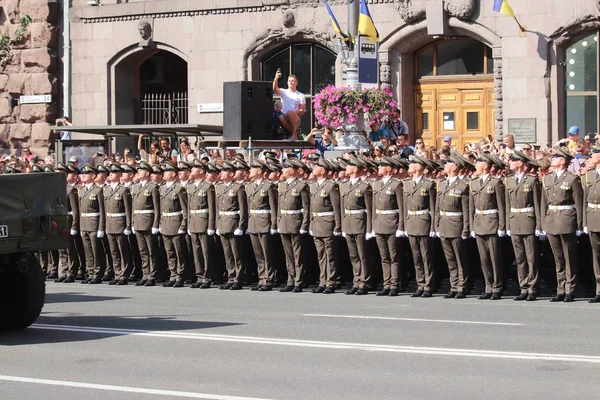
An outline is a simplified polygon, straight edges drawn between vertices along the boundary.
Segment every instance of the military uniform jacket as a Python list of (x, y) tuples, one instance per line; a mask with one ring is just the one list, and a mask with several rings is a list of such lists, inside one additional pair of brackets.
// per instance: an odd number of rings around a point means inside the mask
[(263, 179), (258, 185), (254, 182), (247, 183), (245, 188), (249, 211), (248, 222), (248, 229), (249, 233), (269, 233), (271, 229), (277, 229), (277, 193), (274, 184), (267, 180)]
[(428, 236), (434, 229), (434, 219), (432, 215), (435, 211), (435, 185), (433, 181), (427, 178), (422, 177), (419, 183), (415, 184), (412, 178), (403, 180), (404, 204), (404, 225), (406, 233), (412, 236)]
[(232, 233), (237, 229), (244, 231), (247, 229), (247, 203), (244, 185), (237, 182), (232, 182), (226, 187), (225, 183), (220, 183), (215, 186), (215, 191), (217, 207), (216, 227), (220, 234), (227, 233)]
[(79, 210), (78, 187), (67, 184), (67, 196), (68, 218), (68, 222), (71, 226), (71, 229), (78, 231), (80, 230), (80, 214)]
[[(468, 237), (470, 232), (469, 227), (469, 187), (465, 182), (457, 177), (450, 185), (448, 180), (442, 180), (438, 185), (437, 192), (435, 216), (435, 231), (439, 233), (441, 237), (450, 238)], [(444, 214), (449, 212), (450, 215)]]
[(158, 228), (160, 219), (160, 206), (159, 187), (154, 183), (148, 181), (143, 187), (141, 183), (138, 183), (130, 186), (130, 191), (132, 199), (133, 219), (133, 227), (137, 231), (149, 231), (153, 228)]
[(373, 231), (378, 234), (387, 235), (395, 234), (396, 230), (404, 231), (404, 221), (403, 186), (401, 181), (391, 178), (385, 184), (383, 180), (377, 180), (372, 184), (373, 198), (373, 205), (372, 209), (373, 221), (372, 220)]
[(179, 231), (187, 232), (187, 201), (188, 199), (186, 190), (178, 183), (174, 183), (171, 185), (164, 184), (159, 188), (160, 198), (160, 208), (161, 214), (159, 227), (161, 234), (168, 235), (177, 235)]
[(506, 208), (506, 214), (507, 218), (506, 227), (512, 234), (523, 235), (534, 235), (536, 230), (541, 231), (540, 205), (541, 195), (541, 186), (537, 177), (531, 175), (525, 174), (522, 180), (517, 184), (515, 175), (505, 178)]
[(286, 181), (278, 183), (278, 204), (279, 208), (278, 221), (278, 228), (280, 233), (285, 234), (299, 234), (301, 230), (306, 232), (309, 230), (310, 214), (310, 201), (311, 201), (308, 183), (300, 180), (296, 179), (289, 185)]
[(187, 185), (186, 189), (188, 197), (187, 203), (188, 207), (188, 230), (192, 233), (205, 233), (209, 230), (215, 231), (216, 210), (215, 189), (214, 185), (209, 182), (202, 181), (197, 185), (194, 183)]
[[(92, 184), (90, 188), (84, 185), (78, 188), (80, 219), (80, 230), (86, 232), (105, 231), (105, 219), (104, 200), (102, 188)], [(93, 214), (93, 216), (86, 216), (86, 215)]]
[(600, 232), (600, 178), (596, 169), (587, 172), (585, 176), (585, 180), (583, 183), (584, 196), (583, 213), (583, 226), (588, 228), (590, 232)]
[(106, 233), (111, 234), (122, 234), (125, 229), (131, 229), (132, 215), (132, 201), (129, 189), (121, 185), (117, 185), (114, 191), (111, 186), (104, 186), (103, 190), (106, 214)]
[[(556, 180), (556, 172), (543, 177), (543, 184), (541, 205), (542, 227), (546, 233), (556, 235), (573, 233), (577, 230), (581, 230), (583, 222), (583, 191), (580, 178), (572, 173), (566, 171)], [(554, 206), (566, 206), (567, 209), (560, 210), (554, 209)]]
[(342, 232), (349, 234), (364, 234), (372, 232), (372, 206), (373, 192), (370, 184), (365, 181), (358, 179), (357, 183), (353, 184), (349, 181), (340, 184), (341, 191)]
[(329, 180), (325, 180), (321, 185), (317, 182), (311, 183), (310, 188), (311, 201), (310, 206), (310, 230), (315, 237), (328, 237), (333, 235), (333, 232), (342, 232), (341, 219), (341, 205), (339, 187), (336, 182)]
[(473, 178), (470, 183), (470, 200), (469, 204), (470, 218), (469, 224), (472, 231), (479, 235), (496, 235), (499, 230), (506, 231), (506, 213), (504, 187), (502, 181), (495, 177), (488, 175), (483, 182), (479, 177)]

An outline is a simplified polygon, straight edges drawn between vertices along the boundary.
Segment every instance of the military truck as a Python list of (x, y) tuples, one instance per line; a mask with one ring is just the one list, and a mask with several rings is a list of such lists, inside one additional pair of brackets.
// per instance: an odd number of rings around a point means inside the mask
[(69, 231), (67, 216), (66, 180), (63, 173), (32, 173), (20, 174), (0, 175), (0, 330), (13, 330), (26, 328), (39, 317), (45, 300), (45, 274), (42, 270), (37, 256), (39, 252), (67, 248)]

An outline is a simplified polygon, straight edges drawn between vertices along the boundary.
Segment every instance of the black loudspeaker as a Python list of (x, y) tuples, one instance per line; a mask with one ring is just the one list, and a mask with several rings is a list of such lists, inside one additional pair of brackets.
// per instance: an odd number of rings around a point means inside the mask
[(272, 82), (256, 81), (241, 81), (239, 82), (225, 82), (223, 85), (223, 100), (224, 104), (223, 123), (223, 136), (225, 140), (247, 140), (250, 136), (254, 140), (273, 140), (273, 121), (272, 117), (273, 105), (273, 101)]

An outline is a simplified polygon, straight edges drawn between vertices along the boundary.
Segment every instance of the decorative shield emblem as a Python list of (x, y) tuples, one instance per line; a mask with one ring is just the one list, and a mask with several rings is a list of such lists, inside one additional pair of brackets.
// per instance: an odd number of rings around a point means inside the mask
[(292, 196), (297, 197), (301, 194), (300, 193), (296, 188), (293, 188), (291, 192)]
[(490, 195), (495, 193), (495, 188), (492, 186), (488, 186), (486, 189), (486, 193)]
[(115, 196), (115, 200), (120, 201), (122, 198), (121, 194), (117, 193)]
[(259, 192), (259, 196), (262, 197), (267, 197), (268, 194), (266, 190), (262, 189)]
[(206, 191), (204, 190), (200, 190), (197, 192), (197, 196), (200, 197), (205, 197), (206, 195)]
[(356, 189), (355, 192), (355, 197), (362, 197), (363, 195), (362, 191), (360, 189)]
[(150, 191), (146, 189), (144, 192), (144, 196), (148, 197), (152, 196), (151, 195)]
[(321, 190), (320, 195), (321, 198), (326, 198), (327, 196), (327, 194), (325, 190)]
[(230, 197), (235, 197), (236, 195), (234, 191), (232, 190), (234, 189), (230, 189), (227, 194)]
[(178, 196), (177, 193), (173, 193), (171, 196), (171, 200), (177, 200)]
[(561, 190), (565, 190), (565, 191), (570, 189), (570, 184), (566, 182), (563, 182), (560, 187)]
[(390, 196), (394, 194), (394, 193), (391, 188), (387, 188), (385, 192), (386, 195)]
[(97, 198), (96, 194), (92, 194), (89, 196), (89, 200), (92, 201), (96, 201), (97, 199)]
[(531, 188), (529, 184), (525, 183), (523, 185), (523, 192), (530, 192), (531, 190)]
[(426, 197), (428, 194), (427, 190), (425, 188), (421, 188), (419, 191), (419, 195), (422, 197)]

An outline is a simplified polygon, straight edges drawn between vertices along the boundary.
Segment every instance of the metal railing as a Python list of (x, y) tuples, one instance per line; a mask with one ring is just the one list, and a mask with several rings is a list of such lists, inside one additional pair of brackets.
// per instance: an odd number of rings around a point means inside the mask
[(142, 124), (184, 124), (188, 123), (188, 92), (176, 92), (174, 93), (146, 93), (142, 95), (142, 104), (141, 104), (143, 120)]

